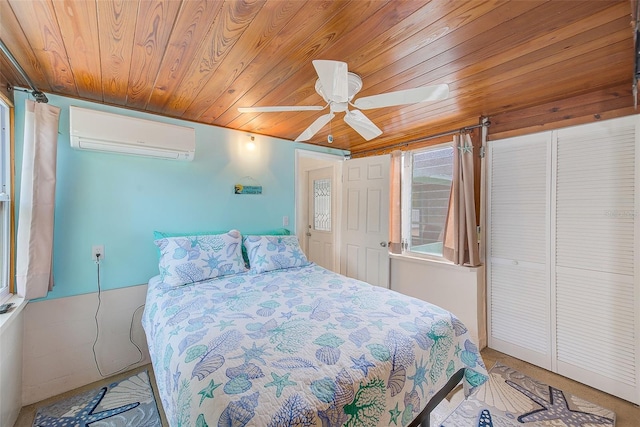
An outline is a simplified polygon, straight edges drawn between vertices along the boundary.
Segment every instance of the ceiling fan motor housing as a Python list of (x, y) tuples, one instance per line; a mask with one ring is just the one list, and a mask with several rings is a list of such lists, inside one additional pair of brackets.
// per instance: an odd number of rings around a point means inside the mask
[[(354, 73), (349, 72), (347, 73), (348, 79), (348, 101), (351, 101), (354, 97), (362, 88), (362, 81), (361, 77)], [(315, 85), (315, 90), (327, 103), (332, 104), (336, 102), (327, 97), (322, 89), (322, 85), (320, 79), (317, 79)], [(337, 111), (346, 111), (346, 106), (344, 110), (334, 110)], [(346, 102), (338, 104), (347, 104)]]

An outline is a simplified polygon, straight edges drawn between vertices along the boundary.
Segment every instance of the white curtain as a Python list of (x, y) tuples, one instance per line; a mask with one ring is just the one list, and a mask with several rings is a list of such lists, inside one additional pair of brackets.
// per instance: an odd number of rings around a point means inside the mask
[(26, 100), (24, 141), (18, 223), (16, 254), (16, 277), (17, 293), (28, 300), (46, 296), (53, 286), (52, 265), (55, 192), (58, 125), (60, 109), (52, 105)]
[(453, 179), (448, 212), (445, 225), (443, 244), (443, 256), (456, 264), (466, 264), (477, 267), (480, 263), (479, 259), (475, 205), (474, 182), (473, 147), (470, 135), (455, 135), (453, 140), (454, 150)]

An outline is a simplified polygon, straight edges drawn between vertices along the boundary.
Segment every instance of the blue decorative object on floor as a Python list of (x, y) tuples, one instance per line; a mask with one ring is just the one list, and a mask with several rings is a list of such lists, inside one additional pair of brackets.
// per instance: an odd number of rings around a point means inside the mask
[(535, 380), (511, 368), (497, 363), (489, 372), (489, 380), (467, 399), (462, 401), (455, 411), (442, 422), (442, 427), (515, 427), (524, 425), (534, 427), (560, 426), (573, 427), (593, 427), (598, 426), (613, 427), (615, 423), (615, 413), (592, 403)]
[(75, 426), (84, 427), (161, 427), (161, 422), (147, 371), (145, 370), (125, 379), (102, 388), (87, 391), (38, 409), (32, 427), (71, 427)]
[(480, 414), (478, 423), (478, 427), (493, 427), (493, 424), (490, 412), (486, 409), (483, 409)]

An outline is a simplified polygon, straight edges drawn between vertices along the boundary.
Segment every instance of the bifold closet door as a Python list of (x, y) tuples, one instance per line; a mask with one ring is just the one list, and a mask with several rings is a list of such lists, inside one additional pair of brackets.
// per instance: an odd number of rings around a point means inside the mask
[(638, 195), (636, 190), (638, 157), (636, 146), (638, 115), (608, 121), (558, 130), (556, 140), (555, 214), (553, 254), (555, 259), (552, 288), (555, 299), (555, 331), (557, 366), (554, 370), (561, 374), (637, 403), (640, 396), (638, 390), (639, 360), (638, 311), (640, 307), (636, 268), (638, 256), (637, 251)]
[(489, 142), (488, 163), (487, 235), (489, 240), (487, 247), (488, 306), (488, 339), (490, 347), (551, 370), (552, 353), (551, 340), (550, 273), (549, 267), (550, 247), (549, 226), (550, 204), (549, 178), (551, 133), (543, 133)]

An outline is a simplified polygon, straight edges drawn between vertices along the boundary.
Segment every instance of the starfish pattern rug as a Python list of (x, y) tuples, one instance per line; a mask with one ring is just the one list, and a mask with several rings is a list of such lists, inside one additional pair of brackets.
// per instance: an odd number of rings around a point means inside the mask
[(78, 394), (71, 397), (37, 409), (33, 427), (156, 427), (161, 427), (161, 422), (147, 371), (145, 370), (121, 381), (112, 383), (107, 386)]
[(615, 413), (600, 406), (533, 379), (507, 366), (497, 363), (489, 372), (489, 380), (467, 399), (462, 401), (455, 411), (442, 422), (442, 427), (508, 427), (521, 426), (544, 427), (613, 427), (615, 423)]

